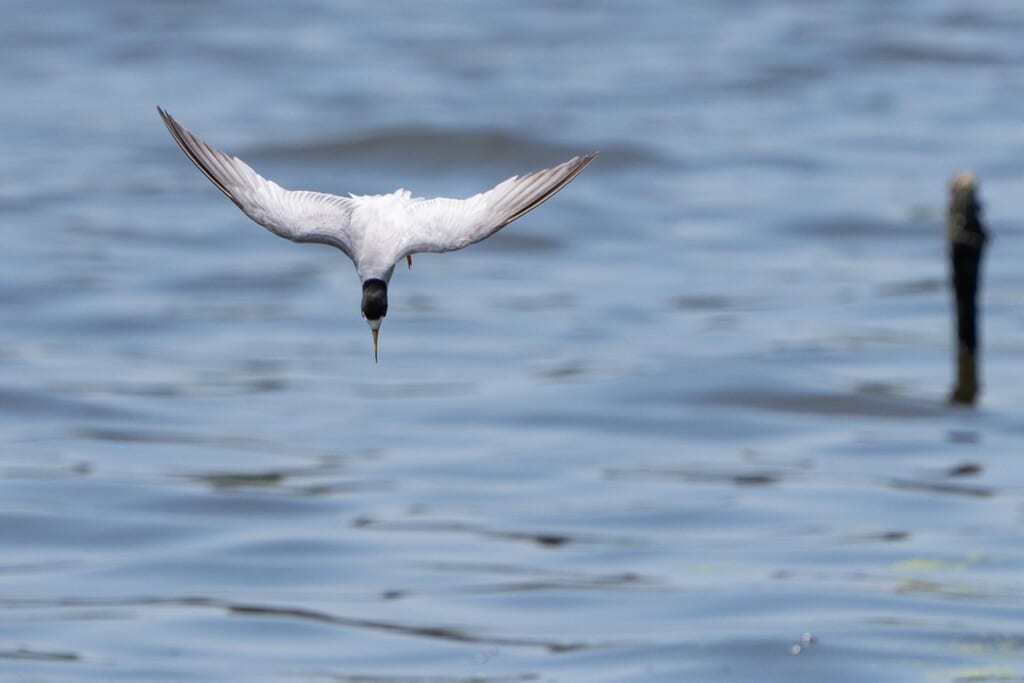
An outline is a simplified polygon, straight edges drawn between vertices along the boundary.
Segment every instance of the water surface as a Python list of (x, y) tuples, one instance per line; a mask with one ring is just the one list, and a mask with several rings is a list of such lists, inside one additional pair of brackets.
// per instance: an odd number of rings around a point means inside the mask
[[(0, 27), (2, 156), (0, 198), (5, 273), (0, 284), (0, 666), (5, 681), (296, 681), (353, 683), (1024, 680), (1021, 422), (1022, 314), (1024, 11), (1016, 2), (855, 2), (539, 3), (245, 3), (225, 0), (206, 3), (8, 3)], [(397, 271), (375, 366), (352, 268), (338, 251), (285, 242), (249, 222), (186, 161), (161, 126), (155, 105), (284, 186), (337, 192), (471, 195), (505, 178), (597, 149), (602, 156), (558, 197), (487, 242), (457, 254), (420, 256)], [(984, 393), (978, 410), (948, 408), (951, 327), (942, 237), (946, 179), (963, 166), (978, 171), (993, 238), (984, 271)]]

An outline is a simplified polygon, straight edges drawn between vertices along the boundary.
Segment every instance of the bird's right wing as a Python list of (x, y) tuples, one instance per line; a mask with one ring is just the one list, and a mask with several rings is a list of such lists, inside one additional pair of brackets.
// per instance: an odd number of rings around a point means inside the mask
[(538, 206), (559, 191), (579, 174), (596, 157), (595, 153), (572, 159), (557, 166), (529, 174), (510, 178), (490, 190), (465, 199), (438, 198), (416, 201), (409, 205), (410, 222), (399, 258), (422, 252), (445, 252), (457, 250), (483, 240)]
[(226, 155), (202, 140), (181, 125), (163, 109), (158, 107), (160, 115), (171, 134), (181, 149), (204, 175), (248, 216), (254, 221), (280, 236), (296, 242), (317, 242), (335, 246), (352, 258), (350, 219), (352, 208), (351, 199), (328, 194), (306, 191), (290, 191), (261, 176), (240, 159)]

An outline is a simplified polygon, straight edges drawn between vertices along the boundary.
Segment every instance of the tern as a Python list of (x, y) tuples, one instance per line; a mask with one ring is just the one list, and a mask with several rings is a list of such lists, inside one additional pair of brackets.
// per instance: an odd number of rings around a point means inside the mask
[(161, 107), (156, 108), (176, 143), (202, 173), (250, 219), (279, 236), (300, 243), (306, 242), (326, 244), (340, 249), (353, 263), (362, 284), (361, 314), (371, 329), (374, 357), (377, 361), (378, 333), (388, 309), (388, 286), (397, 263), (404, 259), (411, 268), (413, 254), (456, 251), (485, 239), (549, 199), (577, 176), (595, 158), (596, 153), (576, 157), (551, 168), (509, 178), (489, 190), (464, 199), (413, 197), (410, 192), (401, 188), (389, 194), (345, 197), (310, 191), (290, 191), (259, 175), (246, 162), (221, 152), (186, 129)]

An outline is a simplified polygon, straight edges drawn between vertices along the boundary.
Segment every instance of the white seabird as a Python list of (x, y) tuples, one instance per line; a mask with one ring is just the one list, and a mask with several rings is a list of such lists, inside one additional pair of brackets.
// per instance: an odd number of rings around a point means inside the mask
[(573, 158), (555, 167), (508, 179), (489, 190), (465, 199), (413, 197), (409, 191), (401, 189), (386, 195), (344, 197), (309, 191), (290, 191), (259, 175), (242, 160), (222, 153), (187, 130), (160, 106), (156, 108), (177, 144), (206, 177), (251, 219), (279, 236), (298, 242), (313, 242), (335, 246), (353, 261), (363, 289), (361, 312), (371, 329), (375, 361), (380, 324), (388, 311), (387, 288), (396, 264), (404, 258), (411, 268), (411, 255), (423, 252), (441, 253), (457, 250), (483, 240), (544, 202), (570, 182), (595, 158), (596, 153)]

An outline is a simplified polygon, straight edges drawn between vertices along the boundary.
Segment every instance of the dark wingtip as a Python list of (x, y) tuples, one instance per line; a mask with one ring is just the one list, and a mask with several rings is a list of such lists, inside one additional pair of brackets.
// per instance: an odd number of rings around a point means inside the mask
[(226, 196), (237, 206), (244, 211), (243, 206), (222, 181), (218, 177), (203, 161), (191, 147), (190, 142), (186, 139), (186, 135), (193, 137), (192, 144), (205, 144), (177, 122), (173, 117), (159, 106), (156, 107), (167, 129), (181, 150), (204, 175)]

